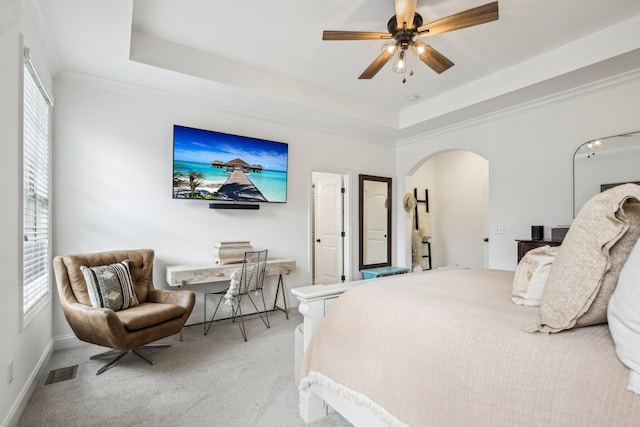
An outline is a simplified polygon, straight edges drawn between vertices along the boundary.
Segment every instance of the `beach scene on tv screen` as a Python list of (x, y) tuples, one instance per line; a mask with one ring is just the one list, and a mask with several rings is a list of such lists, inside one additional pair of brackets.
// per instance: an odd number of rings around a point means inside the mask
[(173, 198), (225, 201), (266, 202), (286, 202), (288, 154), (288, 145), (284, 143), (185, 127), (175, 125), (174, 130), (173, 185)]

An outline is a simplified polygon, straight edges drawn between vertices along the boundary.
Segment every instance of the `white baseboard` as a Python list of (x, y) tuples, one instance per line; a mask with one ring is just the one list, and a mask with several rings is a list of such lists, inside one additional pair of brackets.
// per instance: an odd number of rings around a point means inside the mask
[(39, 376), (46, 368), (53, 353), (54, 344), (52, 339), (44, 351), (13, 405), (2, 423), (2, 427), (14, 427), (18, 425), (18, 422), (28, 403), (36, 387)]
[(60, 336), (52, 338), (54, 342), (53, 346), (55, 352), (56, 351), (88, 345), (89, 344), (80, 340), (73, 334), (68, 334)]

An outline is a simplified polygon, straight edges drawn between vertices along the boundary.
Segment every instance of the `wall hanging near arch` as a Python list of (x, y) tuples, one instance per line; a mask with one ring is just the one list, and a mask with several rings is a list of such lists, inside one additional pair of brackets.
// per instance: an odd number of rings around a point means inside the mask
[(421, 255), (422, 258), (427, 260), (427, 269), (432, 269), (431, 252), (431, 243), (429, 239), (431, 238), (431, 230), (429, 212), (429, 204), (428, 189), (424, 189), (424, 199), (418, 199), (418, 191), (415, 187), (413, 191), (416, 202), (414, 209), (414, 214), (415, 230), (419, 233), (423, 249)]

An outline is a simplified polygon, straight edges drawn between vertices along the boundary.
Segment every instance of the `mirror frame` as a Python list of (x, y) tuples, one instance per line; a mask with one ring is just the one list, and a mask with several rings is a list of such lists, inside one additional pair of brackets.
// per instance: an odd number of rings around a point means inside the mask
[[(573, 160), (573, 218), (577, 215), (583, 204), (591, 197), (607, 188), (627, 182), (640, 183), (640, 174), (635, 166), (628, 164), (634, 162), (640, 151), (640, 131), (635, 131), (588, 141), (580, 145), (574, 153)], [(619, 162), (610, 158), (617, 153), (624, 161), (624, 167), (613, 170), (611, 164), (619, 164)], [(592, 157), (593, 162), (599, 163), (599, 167), (587, 170), (585, 166), (585, 160)], [(606, 153), (609, 158), (607, 167), (603, 167), (600, 159), (601, 153)], [(585, 177), (593, 178), (595, 182), (584, 182)], [(584, 186), (589, 183), (589, 187)]]
[[(392, 242), (392, 178), (360, 174), (359, 177), (359, 270), (380, 267), (391, 266)], [(387, 184), (387, 251), (386, 262), (374, 264), (363, 264), (364, 246), (364, 189), (365, 181), (370, 181), (383, 182)]]

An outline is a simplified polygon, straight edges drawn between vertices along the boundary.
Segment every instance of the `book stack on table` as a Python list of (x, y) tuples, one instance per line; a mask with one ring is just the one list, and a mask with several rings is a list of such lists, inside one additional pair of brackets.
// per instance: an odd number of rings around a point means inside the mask
[(235, 263), (240, 263), (243, 261), (245, 252), (254, 250), (251, 244), (249, 241), (216, 241), (213, 252), (214, 254), (215, 262), (221, 264), (221, 265)]

